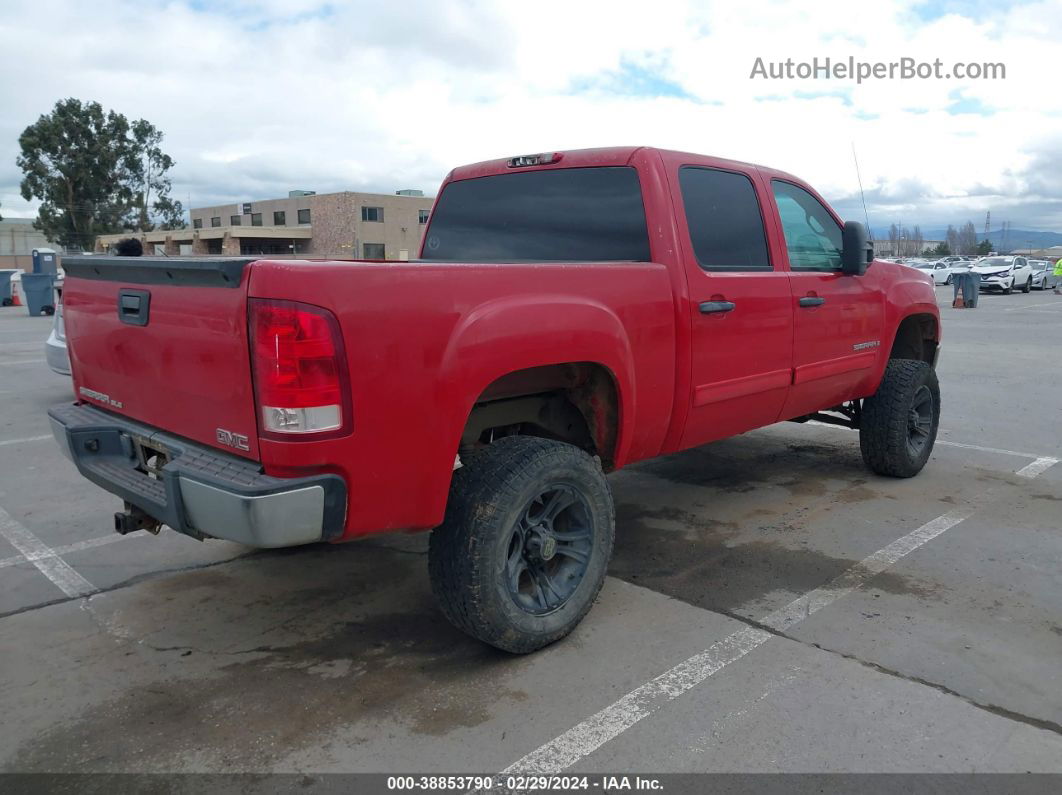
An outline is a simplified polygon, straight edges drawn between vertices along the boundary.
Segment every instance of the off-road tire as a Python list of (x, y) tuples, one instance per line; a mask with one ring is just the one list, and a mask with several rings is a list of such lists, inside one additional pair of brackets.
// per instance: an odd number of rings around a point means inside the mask
[[(491, 646), (516, 654), (533, 652), (567, 635), (588, 613), (603, 583), (614, 542), (615, 515), (611, 491), (598, 460), (571, 444), (534, 437), (511, 435), (462, 457), (462, 467), (455, 471), (444, 521), (431, 534), (429, 549), (429, 572), (432, 589), (443, 614), (459, 629)], [(539, 616), (521, 609), (511, 596), (505, 569), (512, 532), (533, 501), (553, 485), (573, 490), (581, 498), (592, 543), (584, 572), (568, 599), (551, 612)]]
[[(912, 477), (920, 472), (931, 454), (939, 423), (940, 405), (939, 385), (935, 371), (929, 364), (918, 360), (894, 359), (889, 362), (877, 393), (863, 401), (860, 420), (860, 447), (863, 459), (868, 468), (880, 475), (902, 478)], [(931, 420), (928, 437), (920, 448), (912, 449), (910, 439), (913, 434), (910, 420), (916, 398), (924, 399), (923, 387), (928, 391), (932, 401), (929, 413)]]
[(1023, 287), (1021, 291), (1026, 294), (1030, 293), (1032, 286), (1032, 279), (1033, 278), (1029, 277)]

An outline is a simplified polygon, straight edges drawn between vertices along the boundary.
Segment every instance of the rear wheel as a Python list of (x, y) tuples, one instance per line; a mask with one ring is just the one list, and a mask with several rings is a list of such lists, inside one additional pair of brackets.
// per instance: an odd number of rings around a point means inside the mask
[(939, 422), (940, 396), (936, 373), (930, 365), (922, 361), (903, 359), (890, 360), (877, 393), (863, 401), (860, 423), (860, 448), (865, 464), (877, 474), (895, 477), (911, 477), (919, 473), (928, 459), (933, 447)]
[(1027, 280), (1022, 289), (1022, 292), (1027, 294), (1030, 292), (1032, 285), (1032, 279), (1030, 275)]
[(952, 285), (953, 281), (953, 276), (949, 274), (946, 279), (945, 284), (946, 285), (948, 286)]
[(515, 436), (501, 439), (464, 457), (463, 466), (455, 472), (444, 523), (434, 530), (430, 539), (429, 570), (432, 587), (442, 611), (456, 627), (488, 644), (513, 653), (530, 653), (567, 635), (589, 611), (603, 583), (614, 540), (614, 511), (611, 492), (598, 461), (578, 448), (565, 443), (533, 437)]

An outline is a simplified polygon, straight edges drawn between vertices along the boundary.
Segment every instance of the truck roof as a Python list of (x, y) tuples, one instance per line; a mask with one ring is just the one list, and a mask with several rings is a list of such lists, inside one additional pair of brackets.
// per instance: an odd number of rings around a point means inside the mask
[[(736, 168), (744, 170), (759, 170), (772, 175), (802, 182), (799, 178), (785, 172), (755, 164), (707, 155), (643, 146), (620, 146), (569, 150), (542, 150), (546, 152), (553, 151), (563, 156), (555, 165), (541, 166), (537, 168), (573, 168), (627, 166), (638, 152), (658, 152), (665, 155), (687, 158), (691, 161), (722, 167)], [(452, 170), (444, 181), (448, 182), (504, 173), (510, 173), (509, 161), (510, 157), (488, 160), (460, 166)]]

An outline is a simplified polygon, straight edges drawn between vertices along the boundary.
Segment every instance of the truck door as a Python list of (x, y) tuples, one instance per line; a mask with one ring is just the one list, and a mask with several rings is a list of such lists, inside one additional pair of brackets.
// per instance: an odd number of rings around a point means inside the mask
[(878, 280), (872, 273), (859, 276), (841, 274), (842, 229), (832, 214), (816, 196), (798, 185), (774, 178), (770, 184), (785, 242), (795, 316), (793, 358), (793, 384), (782, 413), (783, 420), (839, 405), (856, 397), (860, 387), (879, 360), (883, 322), (883, 297)]
[(678, 167), (679, 237), (689, 285), (692, 352), (690, 407), (680, 446), (686, 448), (777, 422), (791, 383), (793, 307), (787, 275), (782, 266), (771, 261), (765, 233), (762, 186), (740, 171), (689, 165)]

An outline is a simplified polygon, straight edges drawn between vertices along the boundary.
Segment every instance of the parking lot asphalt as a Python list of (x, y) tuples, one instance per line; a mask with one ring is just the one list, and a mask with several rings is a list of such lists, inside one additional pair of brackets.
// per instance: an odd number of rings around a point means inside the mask
[(118, 501), (81, 478), (50, 438), (45, 409), (73, 398), (69, 380), (47, 370), (42, 350), (51, 319), (28, 317), (22, 308), (0, 309), (0, 584), (0, 715), (0, 771), (334, 771), (491, 773), (505, 770), (623, 772), (1062, 772), (1062, 349), (1062, 299), (1049, 293), (983, 296), (976, 310), (952, 310), (950, 288), (937, 288), (944, 324), (941, 437), (925, 472), (910, 481), (880, 478), (863, 469), (856, 433), (835, 427), (786, 423), (636, 466), (610, 476), (617, 504), (616, 552), (601, 599), (573, 636), (536, 654), (517, 658), (485, 647), (451, 628), (434, 606), (426, 580), (426, 536), (387, 536), (347, 545), (260, 552), (226, 542), (197, 542), (171, 531), (119, 537), (110, 530)]

